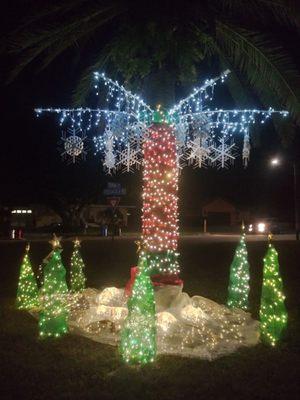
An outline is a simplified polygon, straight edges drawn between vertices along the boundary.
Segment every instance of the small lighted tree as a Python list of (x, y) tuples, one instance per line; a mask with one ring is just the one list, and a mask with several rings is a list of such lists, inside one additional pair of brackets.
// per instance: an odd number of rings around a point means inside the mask
[(73, 243), (74, 243), (74, 247), (73, 252), (71, 258), (70, 282), (70, 289), (72, 293), (82, 292), (85, 288), (86, 278), (84, 272), (85, 265), (81, 255), (80, 248), (80, 241), (76, 238)]
[(227, 303), (228, 307), (233, 308), (239, 308), (247, 310), (249, 306), (248, 299), (250, 287), (249, 286), (249, 267), (247, 250), (245, 240), (245, 235), (243, 232), (240, 241), (236, 249), (235, 253), (230, 269), (230, 278), (228, 290), (228, 298)]
[(128, 315), (125, 321), (121, 334), (120, 352), (123, 360), (128, 363), (135, 364), (145, 364), (154, 361), (156, 354), (156, 329), (155, 308), (154, 289), (148, 272), (146, 267), (147, 261), (145, 254), (141, 253), (138, 266), (139, 270), (133, 286), (132, 294), (128, 301)]
[(39, 332), (41, 337), (58, 337), (66, 333), (68, 329), (67, 323), (68, 313), (66, 303), (66, 295), (68, 291), (66, 280), (66, 271), (61, 259), (61, 254), (62, 250), (60, 246), (60, 242), (58, 238), (54, 237), (52, 241), (53, 251), (48, 263), (44, 266), (43, 282), (43, 286), (41, 290), (42, 308), (39, 320)]
[(285, 297), (283, 293), (283, 287), (279, 269), (278, 254), (273, 245), (269, 242), (269, 247), (264, 259), (263, 280), (261, 300), (260, 311), (260, 320), (261, 322), (260, 327), (261, 337), (264, 342), (273, 346), (279, 341), (286, 326), (288, 317), (284, 301)]
[(26, 251), (22, 262), (20, 272), (17, 292), (16, 307), (19, 309), (27, 310), (31, 310), (39, 307), (39, 295), (38, 288), (35, 276), (32, 267), (29, 256), (30, 245), (28, 244), (26, 247)]

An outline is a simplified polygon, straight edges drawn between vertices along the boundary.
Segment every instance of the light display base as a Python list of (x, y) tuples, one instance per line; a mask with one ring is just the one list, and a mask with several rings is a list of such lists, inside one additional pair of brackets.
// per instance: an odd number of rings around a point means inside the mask
[[(157, 344), (158, 354), (164, 354), (198, 358), (210, 360), (231, 353), (244, 346), (255, 346), (259, 341), (259, 323), (251, 318), (250, 314), (239, 309), (229, 309), (225, 306), (203, 297), (199, 296), (190, 297), (187, 293), (182, 292), (182, 286), (167, 285), (160, 287), (156, 287), (155, 292), (157, 327)], [(124, 289), (110, 287), (101, 291), (94, 289), (87, 289), (80, 295), (70, 298), (71, 309), (69, 317), (69, 326), (71, 332), (84, 336), (96, 341), (112, 345), (118, 345), (122, 325), (127, 315), (127, 298), (124, 294)]]

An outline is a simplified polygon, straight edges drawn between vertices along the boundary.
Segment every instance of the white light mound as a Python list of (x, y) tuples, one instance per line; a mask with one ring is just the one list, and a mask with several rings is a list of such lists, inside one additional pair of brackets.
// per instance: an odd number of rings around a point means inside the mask
[[(190, 297), (187, 293), (183, 293), (181, 287), (168, 285), (163, 287), (155, 288), (155, 294), (157, 317), (157, 345), (159, 354), (170, 354), (188, 357), (196, 357), (211, 360), (226, 354), (236, 351), (239, 347), (256, 345), (259, 340), (259, 327), (258, 322), (252, 319), (250, 314), (238, 309), (231, 310), (210, 300), (200, 296)], [(100, 291), (87, 289), (82, 293), (83, 301), (78, 302), (82, 307), (77, 307), (71, 312), (69, 324), (73, 332), (86, 336), (93, 340), (114, 345), (118, 345), (122, 325), (128, 313), (126, 305), (127, 299), (124, 294), (124, 290), (111, 287)]]

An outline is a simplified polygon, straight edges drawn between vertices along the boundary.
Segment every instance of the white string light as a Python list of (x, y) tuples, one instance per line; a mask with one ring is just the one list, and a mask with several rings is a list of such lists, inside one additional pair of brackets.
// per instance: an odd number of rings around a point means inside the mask
[[(214, 89), (218, 82), (223, 83), (231, 71), (226, 70), (219, 76), (213, 79), (206, 80), (203, 85), (194, 89), (190, 95), (183, 99), (166, 113), (166, 119), (175, 131), (179, 145), (177, 147), (180, 154), (177, 160), (189, 160), (188, 164), (199, 167), (210, 165), (224, 168), (230, 165), (226, 160), (232, 160), (236, 158), (231, 154), (225, 159), (218, 163), (218, 154), (223, 141), (227, 143), (230, 137), (231, 144), (234, 135), (239, 134), (244, 135), (243, 162), (246, 167), (250, 156), (250, 143), (249, 126), (258, 123), (264, 124), (274, 113), (285, 118), (289, 112), (282, 110), (277, 111), (272, 108), (267, 110), (251, 109), (211, 109), (206, 106), (213, 98), (215, 93)], [(114, 165), (121, 165), (131, 163), (131, 157), (124, 159), (122, 158), (135, 139), (141, 142), (147, 138), (148, 128), (152, 123), (155, 112), (138, 96), (127, 90), (119, 83), (110, 79), (104, 73), (94, 72), (96, 95), (100, 96), (100, 82), (104, 86), (105, 100), (107, 108), (35, 108), (38, 117), (45, 112), (58, 114), (60, 118), (60, 126), (68, 126), (82, 132), (96, 131), (94, 138), (95, 152), (104, 153), (103, 161), (108, 173), (115, 170), (112, 160), (115, 156)], [(207, 154), (204, 160), (201, 155), (197, 160), (192, 155), (201, 153), (191, 145), (199, 142), (204, 135), (209, 144), (208, 148), (204, 149)], [(133, 166), (139, 167), (140, 162), (134, 162), (131, 167), (123, 168), (124, 172), (131, 171)], [(211, 150), (215, 151), (215, 158), (210, 157)], [(107, 142), (113, 140), (113, 148)], [(110, 167), (106, 166), (108, 159)], [(180, 166), (184, 166), (181, 161)]]

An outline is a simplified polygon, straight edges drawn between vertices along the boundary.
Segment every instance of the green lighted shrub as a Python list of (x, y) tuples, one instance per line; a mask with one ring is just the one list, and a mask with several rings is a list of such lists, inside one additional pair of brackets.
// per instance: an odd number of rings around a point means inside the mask
[(61, 255), (62, 249), (58, 248), (54, 248), (50, 259), (44, 268), (44, 282), (41, 290), (42, 306), (42, 310), (40, 314), (39, 325), (40, 337), (58, 337), (66, 333), (68, 329), (67, 324), (68, 313), (66, 303), (66, 295), (68, 291), (66, 280), (66, 272), (61, 259)]
[(145, 256), (140, 256), (138, 267), (139, 271), (135, 279), (131, 296), (128, 301), (128, 315), (125, 321), (121, 334), (120, 352), (123, 360), (128, 363), (133, 364), (145, 364), (154, 361), (156, 354), (156, 327), (155, 308), (154, 289), (149, 275), (147, 272), (147, 261)]
[(84, 264), (80, 251), (80, 242), (77, 238), (74, 242), (74, 247), (73, 252), (71, 258), (70, 282), (70, 288), (71, 292), (75, 293), (82, 292), (85, 288), (86, 278), (84, 272), (85, 265)]
[(37, 284), (36, 280), (31, 264), (29, 257), (29, 253), (30, 247), (28, 244), (26, 247), (26, 252), (23, 259), (21, 266), (18, 284), (16, 306), (19, 309), (27, 310), (31, 310), (39, 307), (39, 293)]
[(236, 250), (230, 269), (230, 280), (228, 290), (228, 298), (227, 303), (228, 307), (233, 308), (239, 308), (247, 310), (249, 306), (248, 302), (249, 290), (249, 265), (247, 257), (247, 250), (245, 240), (245, 234), (242, 234), (241, 238)]
[(285, 297), (282, 290), (283, 287), (279, 269), (278, 254), (276, 250), (272, 244), (270, 244), (264, 260), (263, 279), (260, 312), (260, 329), (262, 341), (273, 346), (279, 341), (286, 326), (288, 317), (285, 305), (284, 303)]

